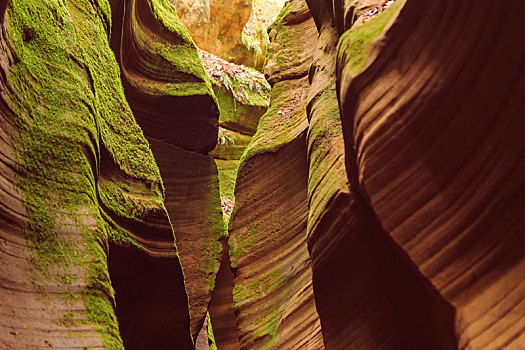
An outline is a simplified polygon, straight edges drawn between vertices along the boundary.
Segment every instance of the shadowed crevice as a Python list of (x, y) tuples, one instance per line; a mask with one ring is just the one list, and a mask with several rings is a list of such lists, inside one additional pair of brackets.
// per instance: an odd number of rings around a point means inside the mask
[(219, 270), (217, 274), (214, 292), (209, 306), (209, 310), (217, 348), (223, 350), (235, 350), (240, 348), (239, 335), (237, 328), (237, 324), (233, 306), (234, 275), (231, 266), (230, 257), (228, 253), (229, 248), (227, 243), (223, 241), (223, 251), (221, 263)]
[[(141, 349), (193, 349), (189, 328), (189, 316), (186, 305), (179, 301), (187, 299), (185, 295), (184, 285), (180, 277), (182, 273), (180, 265), (176, 256), (170, 257), (154, 258), (134, 248), (110, 244), (110, 252), (108, 260), (109, 271), (112, 283), (116, 293), (116, 313), (119, 323), (120, 333), (126, 350)], [(181, 324), (180, 318), (182, 314), (186, 315), (187, 321)]]

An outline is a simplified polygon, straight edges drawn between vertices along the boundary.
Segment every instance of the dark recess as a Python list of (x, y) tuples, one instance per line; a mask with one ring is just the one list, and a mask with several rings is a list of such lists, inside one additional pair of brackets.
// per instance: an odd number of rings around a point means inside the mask
[(189, 316), (186, 323), (180, 324), (180, 313), (187, 313), (187, 309), (181, 310), (180, 300), (184, 300), (185, 296), (179, 295), (184, 289), (180, 287), (181, 268), (176, 257), (158, 258), (153, 258), (133, 248), (110, 244), (110, 252), (108, 260), (110, 277), (116, 293), (116, 311), (121, 335), (125, 348), (129, 350), (138, 349), (192, 349), (193, 345), (190, 337)]

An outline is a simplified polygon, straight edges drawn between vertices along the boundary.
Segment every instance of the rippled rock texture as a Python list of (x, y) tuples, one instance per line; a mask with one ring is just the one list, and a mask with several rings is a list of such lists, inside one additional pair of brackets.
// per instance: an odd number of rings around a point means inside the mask
[[(519, 1), (452, 2), (412, 1), (408, 0), (392, 23), (378, 32), (377, 26), (384, 27), (392, 14), (386, 12), (371, 21), (344, 34), (338, 52), (339, 93), (343, 114), (349, 180), (361, 194), (383, 228), (416, 267), (418, 272), (454, 311), (454, 322), (448, 326), (455, 336), (458, 348), (481, 349), (516, 349), (525, 347), (525, 273), (523, 201), (525, 197), (524, 125), (525, 98), (525, 48), (522, 43), (525, 24), (521, 18), (525, 5)], [(379, 38), (371, 46), (354, 44), (366, 35)]]
[[(123, 3), (123, 21), (120, 29), (114, 26), (114, 35), (120, 35), (112, 42), (122, 68), (122, 78), (127, 98), (137, 120), (150, 144), (161, 173), (166, 195), (165, 201), (175, 235), (184, 273), (189, 302), (192, 335), (195, 339), (203, 323), (214, 286), (222, 249), (219, 239), (224, 232), (217, 169), (214, 161), (207, 153), (215, 147), (218, 129), (218, 107), (211, 83), (205, 71), (197, 50), (186, 28), (178, 18), (175, 8), (163, 0), (131, 0)], [(115, 7), (113, 12), (118, 13), (119, 9)]]
[[(524, 176), (523, 143), (518, 139), (524, 128), (518, 117), (524, 110), (523, 46), (518, 39), (524, 28), (516, 16), (505, 16), (509, 8), (521, 10), (523, 6), (517, 3), (496, 7), (496, 3), (435, 4), (409, 1), (308, 2), (318, 31), (310, 36), (305, 21), (310, 16), (298, 1), (287, 3), (294, 20), (277, 20), (290, 26), (270, 32), (272, 43), (265, 74), (273, 85), (271, 108), (261, 120), (258, 131), (243, 157), (236, 189), (238, 200), (232, 220), (230, 246), (237, 293), (234, 298), (243, 345), (256, 348), (262, 334), (283, 334), (259, 331), (265, 312), (252, 317), (251, 310), (272, 310), (268, 296), (278, 294), (264, 288), (265, 274), (254, 271), (279, 270), (279, 264), (271, 259), (285, 249), (284, 234), (272, 235), (288, 228), (273, 215), (300, 195), (307, 177), (307, 207), (296, 204), (287, 210), (287, 219), (302, 223), (306, 211), (308, 246), (312, 262), (313, 288), (325, 346), (330, 349), (423, 348), (427, 349), (484, 348), (519, 348), (523, 346), (523, 249), (521, 209)], [(301, 133), (279, 129), (281, 120), (287, 116), (285, 106), (297, 106), (298, 102), (307, 105), (306, 149), (292, 148)], [(308, 81), (282, 89), (305, 101), (286, 101), (280, 87), (302, 77), (308, 71)], [(274, 163), (280, 175), (301, 163), (302, 180), (298, 169), (273, 182)], [(288, 146), (286, 162), (280, 162), (282, 149)], [(266, 251), (274, 239), (280, 250)], [(271, 190), (279, 187), (279, 198)]]
[[(109, 3), (105, 1), (37, 1), (14, 0), (1, 7), (0, 62), (0, 128), (1, 132), (0, 179), (0, 257), (3, 267), (0, 272), (0, 347), (5, 348), (123, 348), (122, 337), (127, 348), (161, 347), (176, 343), (182, 348), (191, 348), (187, 299), (181, 267), (174, 244), (174, 236), (164, 202), (164, 188), (152, 152), (126, 101), (120, 80), (118, 67), (108, 41), (111, 20)], [(119, 317), (120, 333), (115, 314), (115, 306)]]
[[(233, 299), (242, 349), (284, 348), (291, 349), (323, 349), (319, 320), (315, 307), (312, 287), (311, 266), (306, 244), (306, 231), (308, 207), (307, 192), (308, 168), (306, 158), (306, 138), (308, 123), (306, 118), (307, 74), (308, 63), (300, 71), (291, 64), (291, 55), (303, 55), (306, 62), (312, 50), (303, 51), (304, 46), (293, 40), (315, 40), (316, 30), (305, 3), (295, 1), (288, 5), (271, 31), (271, 35), (276, 39), (269, 65), (275, 65), (275, 57), (282, 57), (290, 62), (289, 66), (279, 66), (279, 73), (274, 73), (272, 96), (269, 110), (260, 120), (257, 131), (242, 157), (235, 190), (236, 200), (234, 212), (230, 222), (230, 257), (235, 278), (234, 282)], [(285, 74), (289, 70), (295, 70), (295, 76)]]
[[(0, 2), (0, 290), (0, 348), (193, 349), (193, 338), (206, 349), (210, 318), (218, 349), (521, 349), (525, 347), (525, 220), (523, 215), (525, 167), (524, 123), (525, 61), (523, 2), (427, 0), (289, 1), (269, 33), (271, 40), (265, 74), (272, 87), (270, 108), (260, 119), (253, 102), (240, 119), (232, 112), (221, 85), (210, 82), (192, 38), (168, 0), (13, 0)], [(224, 232), (217, 167), (210, 153), (225, 161), (240, 162), (229, 238)], [(219, 125), (239, 135), (239, 148), (216, 147)], [(225, 114), (219, 119), (218, 96)]]

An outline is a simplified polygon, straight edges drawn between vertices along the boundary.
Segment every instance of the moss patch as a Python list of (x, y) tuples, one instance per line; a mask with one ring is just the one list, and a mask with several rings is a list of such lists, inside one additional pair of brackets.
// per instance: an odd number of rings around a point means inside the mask
[(370, 46), (373, 40), (377, 38), (381, 35), (388, 24), (399, 12), (407, 0), (398, 0), (384, 11), (369, 21), (365, 23), (351, 28), (342, 35), (339, 42), (338, 52), (343, 52), (347, 58), (347, 65), (353, 74), (357, 75), (366, 69), (370, 62), (369, 57)]
[(167, 0), (149, 0), (150, 11), (156, 25), (160, 26), (162, 31), (169, 33), (169, 40), (162, 36), (153, 35), (135, 21), (135, 8), (131, 8), (132, 14), (133, 39), (138, 50), (144, 52), (144, 57), (155, 57), (155, 61), (150, 62), (144, 60), (140, 63), (160, 78), (160, 80), (152, 81), (148, 79), (133, 79), (133, 85), (142, 91), (154, 95), (183, 96), (208, 95), (217, 103), (210, 80), (205, 70), (195, 45), (187, 29), (178, 17), (175, 7)]
[[(152, 207), (162, 207), (163, 191), (159, 173), (148, 144), (134, 118), (124, 96), (117, 63), (108, 43), (110, 23), (109, 2), (105, 0), (48, 0), (42, 1), (18, 0), (10, 2), (6, 18), (8, 37), (16, 60), (9, 69), (13, 104), (17, 117), (16, 122), (20, 136), (17, 154), (21, 167), (18, 171), (17, 187), (24, 196), (24, 203), (29, 222), (26, 232), (29, 243), (37, 253), (34, 262), (43, 275), (68, 287), (74, 271), (86, 271), (86, 285), (80, 294), (87, 310), (88, 321), (101, 336), (108, 349), (123, 348), (113, 307), (114, 299), (107, 268), (107, 240), (130, 240), (98, 207), (99, 198), (111, 210), (124, 216), (143, 215)], [(149, 191), (147, 200), (128, 201), (125, 185), (97, 186), (102, 151), (109, 155), (108, 165), (126, 177), (145, 184)]]
[(225, 160), (215, 159), (218, 168), (219, 176), (220, 191), (221, 195), (230, 200), (235, 201), (234, 189), (236, 180), (239, 161), (237, 160)]
[(208, 342), (209, 346), (209, 350), (217, 350), (217, 347), (213, 331), (213, 329), (210, 316), (208, 312), (207, 314), (206, 317), (207, 326)]

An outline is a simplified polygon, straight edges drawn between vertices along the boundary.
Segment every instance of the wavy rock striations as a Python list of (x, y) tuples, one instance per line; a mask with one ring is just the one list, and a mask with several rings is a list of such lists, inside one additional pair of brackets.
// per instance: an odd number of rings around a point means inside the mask
[(189, 301), (192, 334), (195, 339), (202, 326), (214, 286), (222, 247), (218, 240), (224, 231), (220, 199), (217, 169), (213, 159), (205, 153), (214, 148), (217, 138), (218, 109), (211, 85), (196, 48), (186, 28), (180, 21), (174, 7), (166, 1), (154, 0), (131, 0), (124, 3), (124, 20), (121, 30), (114, 31), (121, 34), (121, 40), (114, 39), (122, 70), (122, 76), (127, 98), (138, 121), (150, 143), (161, 172), (166, 192), (166, 205), (176, 237), (176, 241), (184, 271)]
[(312, 11), (320, 34), (309, 75), (311, 85), (308, 98), (309, 131), (308, 135), (309, 187), (308, 243), (313, 265), (313, 282), (317, 309), (320, 317), (325, 345), (330, 349), (418, 348), (449, 349), (454, 344), (453, 334), (445, 327), (453, 321), (451, 312), (442, 301), (427, 288), (421, 278), (412, 271), (412, 266), (391, 242), (355, 189), (351, 187), (346, 175), (344, 145), (336, 90), (335, 67), (336, 46), (339, 36), (333, 10), (323, 2), (312, 2)]
[(305, 63), (301, 72), (291, 64), (287, 67), (279, 67), (279, 71), (269, 72), (274, 75), (270, 109), (261, 119), (256, 133), (242, 157), (235, 191), (236, 203), (233, 215), (230, 221), (230, 256), (235, 277), (233, 296), (241, 345), (241, 349), (283, 348), (292, 349), (323, 349), (319, 320), (314, 303), (310, 261), (306, 245), (306, 229), (308, 208), (307, 195), (308, 169), (306, 159), (306, 137), (308, 122), (306, 118), (307, 70), (308, 53), (303, 50), (304, 46), (293, 40), (301, 38), (304, 45), (309, 39), (315, 40), (316, 30), (305, 3), (300, 1), (294, 1), (287, 6), (269, 35), (276, 38), (272, 49), (284, 52), (273, 51), (270, 60), (280, 57), (291, 62), (291, 56), (301, 55)]
[[(119, 80), (119, 70), (108, 43), (110, 7), (108, 2), (12, 0), (6, 7), (2, 6), (0, 44), (0, 258), (3, 266), (0, 272), (0, 348), (123, 348), (122, 335), (127, 348), (141, 348), (144, 343), (158, 348), (177, 343), (182, 348), (191, 348), (187, 300), (181, 266), (174, 247), (174, 236), (164, 204), (161, 178), (150, 149), (127, 104)], [(115, 305), (117, 314), (131, 312), (133, 317), (115, 317)], [(156, 271), (147, 275), (136, 271)]]
[[(235, 199), (234, 190), (239, 162), (242, 155), (256, 131), (260, 117), (266, 112), (269, 103), (270, 87), (262, 74), (247, 68), (230, 63), (203, 51), (199, 51), (212, 82), (214, 91), (218, 99), (220, 112), (218, 141), (215, 149), (209, 153), (214, 157), (219, 173), (220, 190), (225, 223), (227, 227)], [(239, 349), (240, 346), (233, 301), (234, 279), (230, 264), (229, 249), (226, 239), (222, 241), (224, 248), (220, 268), (217, 274), (215, 290), (209, 307), (209, 311), (217, 346), (221, 349)]]
[(454, 309), (455, 320), (452, 326), (459, 348), (480, 349), (516, 349), (525, 347), (525, 220), (523, 213), (525, 168), (523, 135), (524, 131), (525, 51), (523, 40), (525, 25), (521, 17), (525, 7), (522, 1), (452, 2), (408, 1), (396, 19), (371, 46), (353, 45), (360, 36), (373, 32), (381, 17), (345, 34), (342, 38), (338, 54), (339, 95), (342, 104), (349, 178), (363, 196), (384, 229), (406, 253), (418, 270)]

